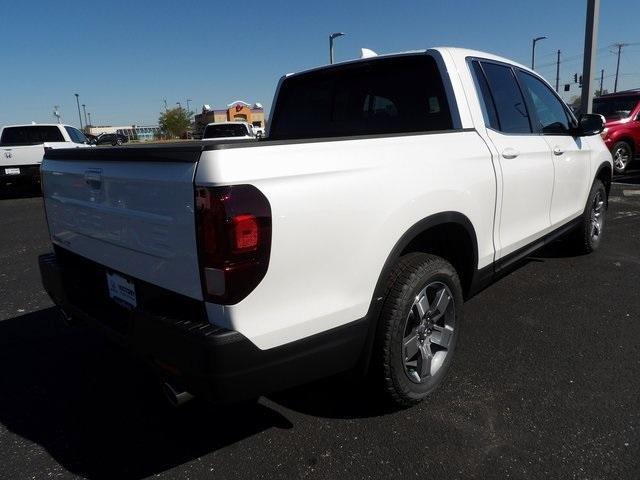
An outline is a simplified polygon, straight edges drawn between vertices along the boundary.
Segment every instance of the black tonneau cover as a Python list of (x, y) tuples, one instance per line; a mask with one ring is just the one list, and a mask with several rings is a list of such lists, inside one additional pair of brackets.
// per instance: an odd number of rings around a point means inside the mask
[[(44, 159), (57, 160), (102, 161), (139, 161), (162, 162), (179, 162), (194, 163), (198, 161), (202, 151), (211, 147), (228, 143), (223, 140), (218, 142), (214, 141), (197, 141), (193, 141), (131, 145), (116, 147), (74, 148), (50, 149), (45, 150)], [(245, 141), (235, 141), (234, 144), (244, 144), (257, 142), (254, 139)]]

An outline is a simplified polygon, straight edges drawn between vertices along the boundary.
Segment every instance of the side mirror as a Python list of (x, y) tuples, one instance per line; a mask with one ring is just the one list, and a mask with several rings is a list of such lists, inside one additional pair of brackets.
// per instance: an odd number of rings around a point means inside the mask
[(596, 114), (583, 114), (579, 117), (578, 126), (576, 129), (576, 136), (591, 136), (600, 134), (604, 130), (605, 126), (605, 119), (602, 115)]

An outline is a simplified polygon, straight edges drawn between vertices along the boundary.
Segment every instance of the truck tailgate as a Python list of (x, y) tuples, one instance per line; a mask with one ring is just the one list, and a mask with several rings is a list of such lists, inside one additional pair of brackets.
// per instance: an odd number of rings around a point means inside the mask
[[(153, 157), (140, 161), (144, 155), (144, 149), (98, 149), (81, 152), (58, 151), (47, 155), (42, 165), (43, 193), (51, 238), (55, 244), (125, 275), (134, 281), (138, 279), (196, 299), (202, 299), (197, 253), (193, 180), (199, 153), (168, 158), (160, 158), (156, 150)], [(109, 157), (108, 151), (113, 151), (113, 158)]]

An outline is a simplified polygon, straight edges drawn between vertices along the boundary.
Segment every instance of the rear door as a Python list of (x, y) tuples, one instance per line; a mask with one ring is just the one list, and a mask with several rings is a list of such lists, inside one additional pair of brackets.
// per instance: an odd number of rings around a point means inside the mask
[(530, 115), (526, 103), (511, 66), (494, 61), (474, 60), (471, 65), (483, 105), (488, 136), (498, 150), (502, 181), (502, 198), (497, 236), (497, 258), (503, 257), (534, 241), (542, 236), (550, 230), (550, 219), (549, 215), (553, 191), (554, 169), (549, 146), (543, 137), (533, 132)]
[(590, 187), (590, 149), (588, 141), (583, 137), (576, 137), (572, 135), (572, 129), (576, 126), (574, 120), (563, 103), (553, 91), (542, 81), (533, 75), (522, 70), (518, 70), (517, 74), (528, 101), (532, 115), (534, 131), (543, 136), (552, 152), (554, 168), (554, 190), (551, 204), (550, 217), (552, 226), (558, 226), (581, 214), (584, 210), (587, 192)]

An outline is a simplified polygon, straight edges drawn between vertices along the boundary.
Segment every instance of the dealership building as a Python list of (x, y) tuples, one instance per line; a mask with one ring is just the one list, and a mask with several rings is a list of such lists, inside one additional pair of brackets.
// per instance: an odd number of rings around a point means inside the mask
[(160, 131), (160, 127), (156, 125), (139, 126), (135, 125), (131, 125), (129, 126), (91, 126), (86, 129), (90, 135), (99, 135), (105, 133), (119, 133), (125, 135), (129, 140), (148, 141), (154, 140), (156, 136)]
[(195, 114), (194, 123), (194, 138), (201, 138), (205, 126), (210, 123), (215, 123), (233, 121), (240, 121), (247, 122), (255, 127), (262, 128), (266, 128), (264, 107), (259, 103), (250, 104), (243, 101), (238, 100), (228, 104), (224, 109), (213, 109), (208, 105), (203, 105), (201, 114)]

